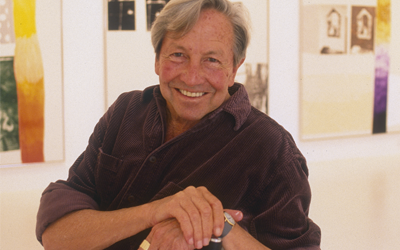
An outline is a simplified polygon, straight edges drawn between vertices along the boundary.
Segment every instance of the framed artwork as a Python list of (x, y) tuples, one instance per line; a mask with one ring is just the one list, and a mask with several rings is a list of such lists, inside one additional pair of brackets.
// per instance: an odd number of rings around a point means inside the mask
[(135, 0), (110, 0), (107, 5), (108, 9), (108, 30), (135, 30)]
[[(300, 94), (300, 132), (302, 139), (317, 139), (394, 132), (400, 131), (399, 110), (400, 105), (399, 101), (394, 101), (394, 97), (399, 94), (398, 89), (399, 81), (395, 74), (389, 79), (389, 59), (395, 57), (394, 51), (389, 51), (389, 44), (394, 48), (399, 46), (400, 38), (397, 34), (395, 38), (389, 42), (388, 35), (390, 28), (390, 15), (393, 9), (390, 4), (390, 0), (363, 0), (341, 1), (308, 0), (301, 1), (300, 48)], [(386, 34), (385, 45), (381, 45), (380, 38), (382, 32)], [(389, 91), (388, 85), (393, 86)], [(389, 99), (391, 100), (389, 112)]]
[(0, 86), (1, 90), (0, 113), (0, 165), (4, 166), (23, 163), (64, 161), (63, 107), (62, 82), (61, 16), (61, 1), (4, 0), (0, 2), (0, 65), (1, 75)]
[[(169, 0), (139, 0), (123, 1), (121, 0), (115, 1), (110, 0), (105, 2), (105, 17), (106, 21), (105, 34), (105, 40), (106, 96), (106, 105), (110, 106), (121, 93), (128, 91), (146, 88), (148, 86), (158, 84), (158, 77), (154, 71), (155, 54), (151, 42), (151, 36), (150, 32), (151, 26), (157, 15)], [(246, 61), (239, 69), (237, 75), (237, 81), (243, 83), (247, 88), (253, 104), (265, 112), (267, 112), (268, 98), (267, 99), (268, 87), (268, 66), (267, 62), (268, 54), (267, 34), (268, 30), (267, 21), (268, 1), (259, 1), (244, 0), (239, 1), (246, 6), (249, 10), (253, 28), (251, 44), (248, 50)], [(119, 5), (120, 17), (117, 19), (122, 21), (124, 13), (120, 11), (122, 4), (128, 2), (134, 5), (135, 29), (109, 28), (118, 26), (109, 24), (114, 23), (116, 18), (110, 14), (111, 9), (110, 5)]]

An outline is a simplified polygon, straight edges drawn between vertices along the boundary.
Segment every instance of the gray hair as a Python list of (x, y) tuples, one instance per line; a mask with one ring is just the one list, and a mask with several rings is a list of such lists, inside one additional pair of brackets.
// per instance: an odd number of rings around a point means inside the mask
[(232, 24), (234, 34), (233, 49), (234, 56), (233, 60), (235, 67), (239, 64), (241, 60), (246, 57), (246, 52), (250, 39), (250, 19), (247, 9), (240, 3), (233, 3), (227, 0), (172, 0), (167, 3), (154, 22), (151, 31), (151, 35), (152, 43), (158, 60), (162, 44), (163, 39), (167, 32), (175, 32), (182, 36), (189, 32), (194, 26), (198, 20), (202, 10), (207, 9), (214, 9), (225, 15)]

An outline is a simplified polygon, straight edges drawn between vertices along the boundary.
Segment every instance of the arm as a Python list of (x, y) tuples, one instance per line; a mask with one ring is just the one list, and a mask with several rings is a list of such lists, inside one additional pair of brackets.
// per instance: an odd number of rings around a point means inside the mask
[(237, 224), (236, 224), (229, 233), (229, 234), (224, 237), (222, 243), (223, 241), (223, 248), (226, 250), (242, 250), (246, 249), (259, 250), (271, 250), (265, 246), (247, 232)]
[(50, 225), (45, 231), (42, 236), (43, 245), (45, 249), (103, 249), (119, 241), (137, 233), (149, 227), (148, 222), (142, 219), (140, 215), (146, 212), (145, 206), (137, 207), (106, 212), (88, 209), (76, 211), (66, 215)]
[(213, 233), (217, 235), (221, 234), (224, 221), (223, 217), (222, 206), (218, 199), (211, 194), (206, 188), (202, 187), (197, 188), (189, 187), (184, 190), (172, 196), (139, 206), (107, 212), (92, 210), (81, 210), (67, 214), (50, 225), (45, 231), (42, 236), (42, 241), (45, 249), (64, 249), (68, 248), (77, 249), (103, 249), (121, 240), (138, 233), (147, 228), (151, 227), (169, 219), (174, 218), (178, 221), (184, 238), (187, 244), (194, 245), (198, 248), (202, 248), (204, 241), (208, 241)]

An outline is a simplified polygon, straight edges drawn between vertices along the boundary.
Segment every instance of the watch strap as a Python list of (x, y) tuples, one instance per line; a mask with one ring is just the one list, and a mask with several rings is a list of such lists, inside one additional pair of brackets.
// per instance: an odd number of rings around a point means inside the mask
[(222, 238), (226, 236), (231, 230), (235, 224), (227, 220), (229, 219), (225, 218), (224, 226), (223, 231), (220, 237)]

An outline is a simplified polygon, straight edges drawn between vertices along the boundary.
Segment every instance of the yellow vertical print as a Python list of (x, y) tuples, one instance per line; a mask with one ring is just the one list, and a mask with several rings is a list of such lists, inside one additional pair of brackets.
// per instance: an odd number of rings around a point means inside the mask
[(378, 0), (377, 5), (377, 11), (376, 16), (377, 22), (377, 26), (376, 43), (379, 44), (388, 43), (390, 42), (390, 38), (391, 26), (390, 27), (391, 19), (391, 14), (390, 12), (391, 4), (390, 0)]
[(14, 21), (16, 41), (14, 61), (14, 72), (17, 85), (19, 123), (19, 135), (21, 154), (21, 159), (23, 163), (34, 162), (44, 162), (44, 156), (43, 150), (44, 132), (44, 75), (42, 59), (36, 31), (35, 8), (36, 4), (36, 0), (13, 0)]

